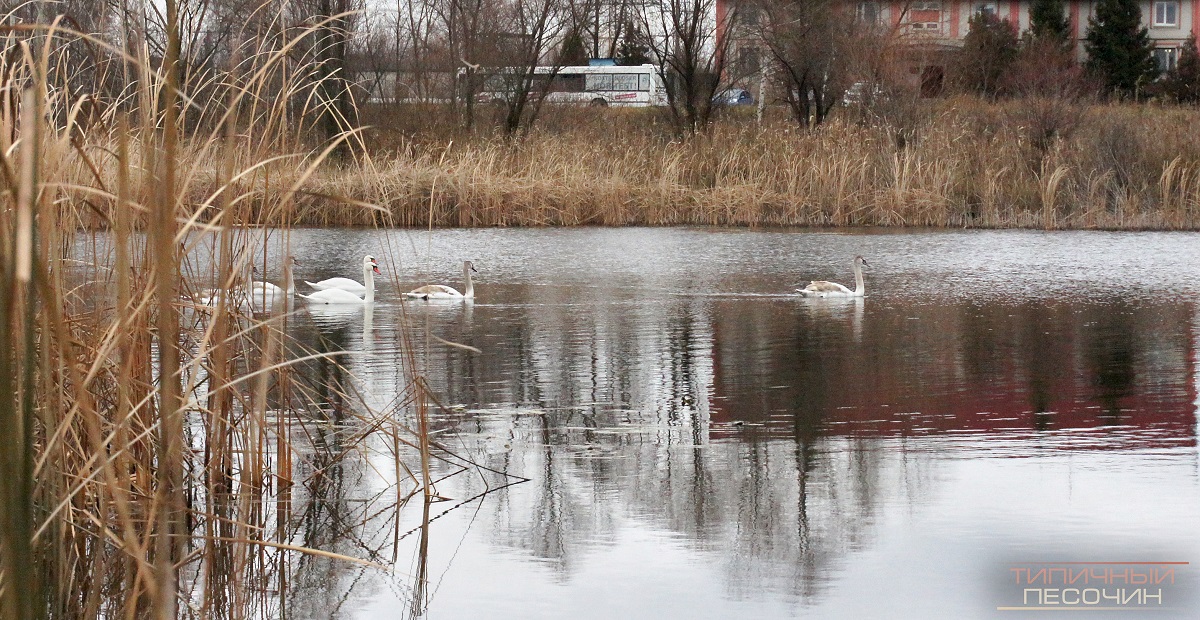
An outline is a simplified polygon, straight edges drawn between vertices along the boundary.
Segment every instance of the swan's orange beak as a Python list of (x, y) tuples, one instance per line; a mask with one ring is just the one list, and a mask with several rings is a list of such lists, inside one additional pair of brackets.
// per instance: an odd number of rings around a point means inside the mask
[(377, 264), (373, 263), (372, 265), (374, 273), (378, 274), (382, 274)]

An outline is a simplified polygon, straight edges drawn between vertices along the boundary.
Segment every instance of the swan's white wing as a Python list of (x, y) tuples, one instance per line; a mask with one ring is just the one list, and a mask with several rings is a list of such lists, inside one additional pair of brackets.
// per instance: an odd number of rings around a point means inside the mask
[(326, 289), (314, 293), (310, 295), (300, 295), (311, 303), (336, 304), (360, 304), (364, 303), (364, 299), (354, 294), (344, 290), (338, 289)]
[(352, 279), (341, 277), (335, 277), (315, 283), (305, 281), (309, 286), (318, 291), (322, 290), (337, 289), (345, 290), (354, 293), (363, 293), (366, 289), (365, 285)]
[(455, 289), (451, 287), (442, 285), (426, 285), (413, 290), (404, 295), (417, 298), (434, 297), (462, 297), (463, 295)]
[(842, 285), (837, 283), (825, 281), (813, 281), (807, 286), (800, 291), (804, 293), (852, 293), (853, 291)]
[(250, 293), (256, 297), (261, 297), (265, 294), (268, 298), (277, 295), (284, 295), (286, 291), (278, 286), (268, 282), (256, 282), (251, 283)]

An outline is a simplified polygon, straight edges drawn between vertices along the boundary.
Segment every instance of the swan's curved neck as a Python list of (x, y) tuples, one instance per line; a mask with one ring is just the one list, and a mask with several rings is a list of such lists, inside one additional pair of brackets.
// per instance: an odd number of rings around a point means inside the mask
[(285, 259), (283, 275), (286, 295), (290, 295), (294, 294), (295, 288), (292, 263), (290, 259)]
[(248, 259), (243, 266), (243, 270), (244, 276), (240, 285), (246, 296), (249, 300), (253, 298), (254, 282), (254, 267)]
[(464, 265), (465, 288), (464, 297), (469, 298), (473, 298), (474, 296), (473, 283), (470, 266)]
[(856, 260), (853, 267), (855, 278), (855, 287), (854, 294), (860, 296), (865, 294), (865, 285), (861, 266)]
[(365, 294), (364, 303), (373, 303), (374, 297), (373, 269), (371, 263), (367, 262), (363, 265), (364, 273), (363, 277), (366, 290)]

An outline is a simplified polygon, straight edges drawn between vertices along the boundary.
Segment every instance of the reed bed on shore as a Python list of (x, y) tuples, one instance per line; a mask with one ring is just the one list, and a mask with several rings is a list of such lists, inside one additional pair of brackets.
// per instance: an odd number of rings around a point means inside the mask
[[(912, 102), (896, 111), (845, 110), (814, 131), (799, 130), (787, 119), (770, 114), (762, 124), (747, 114), (728, 113), (704, 133), (679, 138), (654, 110), (548, 108), (538, 127), (518, 140), (488, 130), (465, 132), (444, 121), (455, 113), (444, 105), (413, 106), (364, 114), (368, 126), (350, 136), (360, 148), (337, 160), (322, 160), (319, 151), (304, 152), (299, 141), (265, 140), (242, 132), (223, 140), (182, 140), (178, 149), (190, 172), (183, 181), (180, 209), (201, 222), (215, 217), (212, 199), (221, 177), (217, 164), (231, 157), (246, 174), (229, 182), (252, 220), (263, 225), (340, 226), (504, 226), (649, 225), (1019, 227), (1023, 228), (1200, 229), (1200, 134), (1192, 130), (1200, 121), (1200, 109), (1154, 105), (1069, 103), (1028, 100), (994, 103), (972, 98)], [(88, 196), (77, 196), (74, 214), (81, 226), (107, 226)], [(72, 161), (79, 185), (96, 175), (112, 183), (114, 169)], [(423, 130), (411, 117), (443, 119)], [(287, 195), (286, 222), (275, 204)]]
[[(517, 141), (489, 134), (434, 137), (416, 132), (398, 140), (376, 130), (367, 141), (374, 154), (357, 162), (318, 168), (296, 205), (297, 224), (325, 226), (388, 223), (405, 226), (704, 225), (767, 226), (889, 226), (1156, 229), (1200, 229), (1200, 134), (1188, 128), (1200, 123), (1200, 110), (1149, 105), (1049, 104), (1058, 116), (1048, 129), (1037, 102), (988, 102), (963, 98), (921, 103), (921, 112), (908, 119), (844, 114), (812, 132), (797, 130), (785, 118), (756, 123), (748, 116), (718, 120), (708, 132), (684, 138), (675, 138), (651, 112), (631, 110), (552, 110), (539, 128)], [(324, 199), (333, 194), (380, 206), (383, 211), (366, 211)]]
[[(334, 545), (381, 515), (393, 515), (414, 496), (430, 502), (430, 441), (419, 433), (431, 400), (417, 374), (384, 411), (370, 409), (358, 398), (336, 351), (311, 351), (289, 336), (290, 303), (255, 306), (246, 293), (249, 266), (286, 256), (306, 171), (320, 166), (329, 149), (306, 150), (291, 129), (306, 113), (260, 94), (311, 84), (306, 75), (290, 73), (281, 49), (261, 49), (234, 73), (212, 81), (210, 104), (180, 100), (170, 54), (160, 63), (126, 56), (128, 90), (122, 102), (96, 114), (57, 77), (69, 76), (67, 48), (87, 37), (49, 28), (38, 31), (8, 30), (0, 82), (0, 444), (0, 618), (223, 618), (288, 617), (294, 592), (317, 584), (295, 582), (298, 569), (316, 562), (374, 566), (387, 559), (386, 546), (363, 558), (365, 546)], [(380, 500), (353, 511), (337, 493), (349, 456), (383, 443), (394, 462), (393, 485)], [(321, 381), (295, 373), (298, 364), (325, 366)]]

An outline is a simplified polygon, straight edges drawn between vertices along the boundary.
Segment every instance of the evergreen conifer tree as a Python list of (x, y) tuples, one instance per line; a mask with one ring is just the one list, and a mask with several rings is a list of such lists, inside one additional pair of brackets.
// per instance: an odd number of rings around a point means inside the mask
[(582, 34), (579, 28), (571, 28), (566, 34), (564, 38), (559, 52), (558, 59), (559, 64), (565, 66), (588, 65), (589, 57), (585, 47)]
[(959, 53), (952, 82), (960, 89), (994, 97), (999, 93), (1002, 78), (1018, 52), (1018, 41), (1015, 29), (1007, 19), (1002, 20), (991, 13), (979, 12), (969, 20), (969, 30), (963, 41), (963, 48)]
[(626, 22), (622, 30), (622, 37), (616, 51), (616, 58), (617, 64), (625, 66), (636, 66), (650, 63), (649, 48), (645, 41), (645, 36), (635, 24), (631, 21)]
[(1070, 45), (1070, 21), (1066, 14), (1063, 0), (1033, 0), (1030, 9), (1030, 26), (1028, 32), (1033, 39), (1040, 40), (1054, 40), (1065, 46)]
[(1156, 78), (1159, 72), (1153, 56), (1153, 48), (1148, 35), (1148, 29), (1141, 24), (1141, 12), (1137, 0), (1100, 0), (1089, 23), (1085, 44), (1088, 55), (1087, 68), (1103, 81), (1109, 92), (1124, 95), (1135, 95)]
[(1200, 52), (1198, 52), (1196, 39), (1194, 33), (1187, 40), (1181, 50), (1175, 67), (1169, 74), (1166, 81), (1166, 92), (1179, 103), (1200, 103)]

